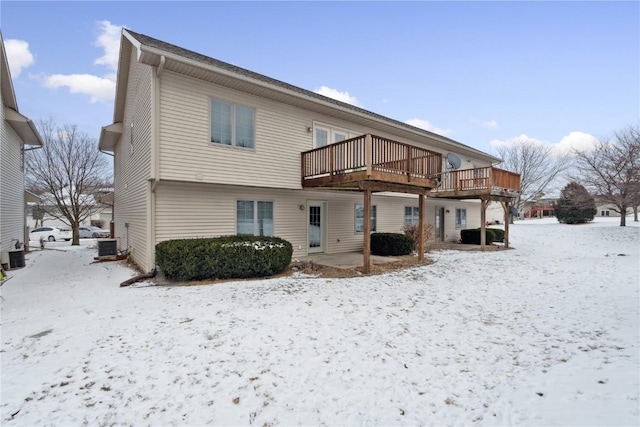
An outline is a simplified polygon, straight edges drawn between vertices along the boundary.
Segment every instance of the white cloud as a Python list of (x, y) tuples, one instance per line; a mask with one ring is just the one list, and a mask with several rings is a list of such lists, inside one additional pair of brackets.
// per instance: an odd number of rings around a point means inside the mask
[(422, 119), (415, 118), (404, 121), (405, 123), (443, 136), (449, 136), (455, 132), (451, 129), (445, 129), (439, 128), (435, 126), (428, 121)]
[(555, 144), (554, 149), (555, 150), (560, 153), (570, 153), (573, 149), (580, 150), (589, 150), (594, 148), (598, 141), (598, 139), (592, 135), (578, 131), (573, 131), (561, 139), (559, 143)]
[(73, 74), (69, 75), (55, 74), (44, 78), (44, 86), (50, 88), (67, 87), (71, 93), (80, 93), (89, 95), (91, 103), (99, 102), (110, 102), (114, 99), (116, 85), (115, 81), (110, 79), (88, 74)]
[(101, 21), (97, 23), (98, 29), (98, 33), (94, 45), (103, 49), (103, 55), (96, 59), (92, 64), (108, 67), (110, 72), (103, 76), (99, 76), (91, 74), (67, 74), (69, 75), (57, 74), (49, 75), (43, 78), (44, 87), (53, 88), (67, 87), (71, 93), (77, 93), (89, 95), (91, 103), (102, 102), (112, 102), (115, 95), (116, 79), (116, 72), (118, 63), (120, 42), (120, 37), (122, 26), (113, 25), (108, 21)]
[(351, 96), (348, 92), (341, 92), (335, 89), (326, 86), (322, 86), (314, 91), (314, 92), (327, 97), (359, 107), (363, 107), (362, 106), (356, 97)]
[(528, 136), (524, 134), (511, 138), (503, 140), (495, 139), (489, 142), (494, 148), (503, 147), (521, 143), (530, 144), (535, 144), (547, 146), (552, 149), (552, 154), (559, 155), (568, 154), (572, 153), (572, 149), (589, 149), (594, 147), (598, 140), (593, 135), (578, 131), (572, 131), (558, 142), (552, 143)]
[(543, 145), (548, 145), (548, 143), (538, 139), (530, 137), (522, 133), (521, 135), (507, 139), (503, 140), (495, 139), (490, 141), (490, 144), (494, 147), (500, 147), (511, 146), (520, 143), (538, 144)]
[(482, 126), (489, 129), (499, 129), (500, 127), (496, 120), (492, 120), (488, 121), (484, 121), (482, 122)]
[(94, 61), (94, 65), (104, 65), (115, 71), (117, 70), (119, 55), (120, 41), (121, 31), (123, 27), (111, 24), (109, 21), (101, 21), (98, 23), (99, 27), (99, 34), (94, 44), (94, 45), (104, 49), (104, 55)]
[(29, 50), (29, 45), (26, 41), (15, 39), (7, 39), (5, 42), (5, 48), (10, 71), (12, 78), (16, 78), (21, 74), (22, 70), (32, 65), (35, 61), (34, 55)]

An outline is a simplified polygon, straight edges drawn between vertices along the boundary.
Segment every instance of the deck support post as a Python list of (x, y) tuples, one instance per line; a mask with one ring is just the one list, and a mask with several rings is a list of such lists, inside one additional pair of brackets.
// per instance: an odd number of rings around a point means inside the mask
[(370, 189), (366, 189), (364, 192), (364, 214), (363, 247), (363, 273), (366, 274), (370, 273), (371, 256), (370, 252), (371, 232), (371, 195), (372, 193)]
[(425, 245), (424, 238), (424, 229), (425, 223), (424, 225), (425, 209), (425, 197), (423, 194), (419, 194), (419, 220), (418, 224), (419, 228), (418, 254), (418, 260), (420, 261), (424, 260)]
[(486, 209), (488, 204), (488, 200), (484, 198), (481, 198), (481, 233), (480, 240), (482, 251), (484, 251), (486, 246)]
[(509, 234), (510, 214), (510, 210), (509, 201), (505, 201), (507, 202), (501, 202), (504, 212), (504, 246), (505, 248), (509, 248)]
[(365, 145), (364, 149), (365, 159), (366, 177), (370, 177), (372, 173), (373, 153), (373, 149), (372, 134), (365, 134)]

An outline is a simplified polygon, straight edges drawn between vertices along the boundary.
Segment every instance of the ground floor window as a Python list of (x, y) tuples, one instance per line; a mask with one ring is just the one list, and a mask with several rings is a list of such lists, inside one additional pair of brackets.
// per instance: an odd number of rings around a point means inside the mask
[(236, 233), (260, 236), (274, 236), (273, 213), (273, 202), (269, 201), (258, 201), (238, 200), (236, 213), (237, 221)]
[(405, 210), (404, 223), (406, 225), (415, 225), (419, 224), (419, 207), (415, 206), (405, 206)]
[(456, 228), (466, 228), (467, 226), (467, 222), (466, 209), (458, 208), (456, 208)]
[[(355, 204), (355, 233), (364, 233), (364, 204)], [(377, 213), (377, 209), (376, 205), (371, 205), (371, 232), (376, 232), (376, 225), (377, 221), (376, 219)]]
[(600, 216), (609, 216), (610, 213), (607, 209), (606, 211), (604, 210), (602, 211), (601, 212), (602, 215)]

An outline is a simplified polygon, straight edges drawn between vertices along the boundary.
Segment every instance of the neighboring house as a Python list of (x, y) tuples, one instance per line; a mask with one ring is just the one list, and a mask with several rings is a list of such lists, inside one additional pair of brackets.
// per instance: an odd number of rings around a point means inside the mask
[(558, 199), (552, 198), (548, 199), (540, 199), (533, 201), (525, 203), (522, 209), (521, 213), (521, 217), (526, 218), (536, 218), (538, 219), (555, 216), (555, 206)]
[[(597, 212), (595, 216), (598, 217), (621, 217), (620, 213), (616, 211), (616, 207), (610, 204), (605, 203), (601, 203), (596, 205)], [(626, 215), (631, 215), (633, 212), (633, 208), (631, 207), (627, 209)]]
[(9, 251), (15, 250), (16, 241), (25, 242), (26, 233), (25, 226), (25, 207), (27, 201), (37, 201), (37, 197), (25, 192), (24, 177), (24, 156), (25, 146), (41, 147), (43, 142), (33, 122), (19, 112), (1, 32), (0, 35), (0, 90), (1, 94), (0, 117), (0, 262), (4, 265), (9, 263)]
[[(234, 234), (277, 235), (293, 243), (294, 257), (320, 252), (335, 253), (366, 250), (363, 237), (367, 231), (400, 232), (405, 223), (419, 222), (421, 204), (423, 220), (434, 225), (438, 240), (459, 241), (461, 229), (481, 226), (481, 208), (491, 199), (507, 204), (519, 189), (519, 176), (491, 167), (501, 160), (462, 143), (291, 85), (128, 30), (122, 31), (113, 124), (103, 127), (98, 148), (114, 153), (114, 220), (119, 249), (128, 250), (133, 260), (145, 272), (155, 268), (155, 244), (168, 239), (205, 237)], [(449, 153), (456, 154), (459, 170), (452, 170), (444, 157)]]
[[(83, 196), (84, 199), (90, 202), (93, 207), (88, 217), (80, 222), (79, 226), (97, 225), (108, 229), (113, 217), (113, 189), (97, 190), (89, 195)], [(27, 225), (29, 228), (40, 227), (44, 225), (53, 226), (69, 226), (64, 218), (57, 218), (60, 216), (57, 206), (47, 205), (47, 200), (51, 201), (51, 197), (43, 196), (41, 202), (28, 203), (27, 210)]]

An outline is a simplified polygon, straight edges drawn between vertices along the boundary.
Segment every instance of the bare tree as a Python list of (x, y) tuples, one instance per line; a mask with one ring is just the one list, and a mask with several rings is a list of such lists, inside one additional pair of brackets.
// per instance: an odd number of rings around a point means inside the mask
[(97, 142), (87, 135), (78, 131), (76, 126), (66, 125), (62, 128), (57, 128), (51, 119), (39, 121), (38, 127), (44, 141), (43, 149), (28, 152), (25, 158), (25, 175), (27, 188), (38, 194), (43, 200), (42, 206), (48, 215), (61, 220), (73, 229), (72, 245), (79, 245), (79, 224), (102, 208), (94, 196), (99, 190), (110, 185), (108, 163), (97, 148)]
[(553, 147), (522, 138), (510, 144), (498, 147), (497, 151), (502, 160), (501, 167), (520, 174), (521, 184), (521, 192), (514, 204), (519, 211), (527, 203), (541, 198), (548, 190), (556, 178), (569, 167), (568, 155), (554, 152)]
[[(637, 212), (637, 207), (640, 203), (640, 126), (630, 126), (615, 133), (609, 142), (598, 142), (593, 150), (575, 150), (577, 176), (591, 192), (604, 202), (612, 205), (614, 211), (620, 213), (620, 226), (626, 226), (626, 217), (628, 208), (633, 208)], [(637, 221), (635, 214), (633, 219)]]

